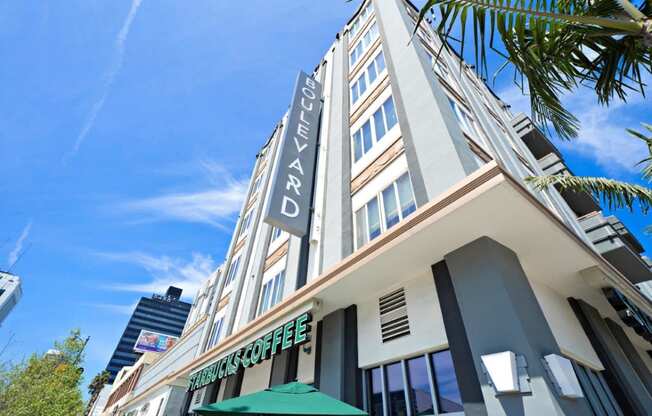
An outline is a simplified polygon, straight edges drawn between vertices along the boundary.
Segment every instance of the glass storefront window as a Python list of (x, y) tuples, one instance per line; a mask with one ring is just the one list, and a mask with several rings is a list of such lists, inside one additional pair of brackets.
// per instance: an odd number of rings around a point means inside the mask
[[(449, 349), (431, 354), (426, 354), (366, 371), (367, 408), (371, 416), (405, 416), (409, 413), (413, 416), (421, 416), (452, 413), (459, 414), (464, 411)], [(384, 387), (382, 383), (383, 377), (385, 381)]]
[(463, 411), (463, 407), (458, 384), (454, 369), (451, 355), (449, 350), (445, 350), (431, 355), (432, 362), (435, 375), (435, 379), (439, 404), (439, 412), (443, 413)]
[(370, 388), (370, 403), (369, 412), (370, 416), (383, 416), (382, 380), (381, 378), (382, 376), (380, 368), (375, 368), (368, 372), (368, 380)]
[(431, 415), (434, 414), (434, 410), (428, 372), (427, 366), (427, 362), (424, 356), (409, 359), (407, 362), (409, 385), (409, 394), (411, 407), (413, 416)]
[(398, 362), (387, 366), (386, 371), (387, 383), (389, 399), (388, 401), (389, 405), (390, 416), (407, 416), (407, 406), (405, 400), (405, 396), (402, 367), (402, 363)]

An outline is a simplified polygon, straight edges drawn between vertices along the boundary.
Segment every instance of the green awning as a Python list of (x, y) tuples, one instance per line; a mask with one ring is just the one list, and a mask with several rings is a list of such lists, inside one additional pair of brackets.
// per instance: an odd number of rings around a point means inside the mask
[(297, 382), (276, 386), (265, 390), (231, 399), (194, 409), (194, 412), (204, 415), (225, 414), (298, 415), (309, 416), (313, 415), (346, 416), (367, 416), (366, 412), (340, 401), (320, 392), (313, 387)]

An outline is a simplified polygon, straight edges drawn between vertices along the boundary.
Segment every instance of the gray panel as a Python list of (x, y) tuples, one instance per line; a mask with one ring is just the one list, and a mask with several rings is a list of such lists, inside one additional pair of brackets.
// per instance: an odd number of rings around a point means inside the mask
[(358, 367), (357, 360), (357, 310), (354, 304), (346, 309), (337, 310), (323, 317), (320, 338), (319, 389), (324, 393), (355, 406), (361, 407), (362, 388), (361, 373)]
[(226, 400), (231, 398), (238, 397), (240, 394), (244, 372), (244, 368), (240, 368), (236, 374), (230, 376), (226, 379), (226, 383), (224, 391), (223, 400)]
[(446, 262), (442, 261), (432, 266), (432, 271), (444, 322), (445, 329), (463, 404), (466, 416), (487, 415), (486, 409), (477, 373), (473, 361), (468, 339), (466, 335), (464, 324), (456, 298), (450, 274)]
[[(560, 354), (560, 350), (517, 257), (514, 252), (487, 237), (482, 237), (449, 254), (444, 257), (451, 276), (455, 295), (465, 329), (477, 375), (481, 383), (488, 414), (548, 415), (552, 414), (585, 415), (593, 414), (585, 399), (574, 400), (563, 399), (559, 397), (542, 364), (542, 357), (550, 353)], [(496, 395), (482, 371), (480, 356), (501, 351), (511, 351), (526, 358), (531, 394)]]
[(275, 355), (273, 358), (269, 384), (270, 387), (277, 385), (284, 384), (296, 380), (298, 361), (298, 347), (296, 346), (290, 349), (284, 350), (279, 354)]
[(263, 221), (300, 237), (308, 233), (311, 210), (311, 199), (314, 182), (314, 173), (317, 149), (317, 143), (322, 91), (321, 84), (300, 70), (296, 83), (294, 93), (278, 159), (278, 164), (272, 184), (268, 208)]
[(649, 415), (649, 409), (652, 409), (652, 398), (630, 362), (607, 325), (595, 308), (581, 300), (571, 298), (569, 301), (606, 370), (605, 374), (608, 384), (619, 403), (625, 414), (640, 415)]
[(643, 384), (651, 395), (652, 393), (652, 375), (636, 349), (631, 342), (620, 325), (608, 318), (605, 320), (608, 327), (623, 351), (628, 358), (634, 369), (640, 378)]
[(429, 60), (424, 51), (416, 43), (411, 41), (411, 30), (413, 25), (402, 0), (375, 0), (374, 5), (380, 32), (399, 122), (405, 146), (405, 150), (418, 206), (422, 205), (440, 194), (478, 168), (477, 164), (460, 128), (446, 96), (433, 74)]

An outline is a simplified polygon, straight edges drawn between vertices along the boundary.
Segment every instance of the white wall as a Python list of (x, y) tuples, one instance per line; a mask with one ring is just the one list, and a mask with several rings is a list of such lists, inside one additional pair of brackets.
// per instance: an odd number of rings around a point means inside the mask
[[(374, 294), (368, 300), (358, 303), (358, 357), (360, 367), (369, 367), (411, 356), (428, 351), (438, 350), (447, 347), (447, 340), (441, 311), (432, 274), (425, 273), (420, 276), (411, 280), (398, 283), (391, 287), (387, 287), (383, 292)], [(404, 287), (405, 291), (410, 328), (411, 334), (382, 344), (381, 337), (378, 298), (400, 287)], [(397, 277), (400, 277), (400, 271), (397, 271)]]
[(540, 283), (530, 280), (530, 284), (548, 322), (562, 353), (596, 370), (600, 371), (604, 369), (602, 364), (565, 296), (561, 295), (551, 288)]

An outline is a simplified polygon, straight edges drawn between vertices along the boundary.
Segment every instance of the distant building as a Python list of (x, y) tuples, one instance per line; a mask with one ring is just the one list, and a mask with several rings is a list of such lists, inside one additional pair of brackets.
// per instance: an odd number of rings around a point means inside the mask
[(0, 326), (13, 309), (20, 299), (22, 295), (21, 282), (19, 277), (5, 272), (0, 272)]
[(126, 327), (106, 368), (111, 375), (109, 382), (112, 383), (120, 370), (125, 366), (132, 366), (142, 354), (134, 351), (134, 346), (142, 329), (158, 333), (177, 337), (181, 335), (191, 308), (191, 304), (180, 300), (182, 289), (170, 286), (167, 290), (165, 295), (154, 295), (150, 298), (142, 297), (138, 303)]

